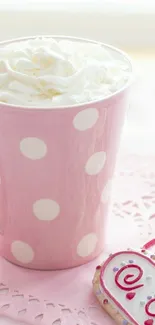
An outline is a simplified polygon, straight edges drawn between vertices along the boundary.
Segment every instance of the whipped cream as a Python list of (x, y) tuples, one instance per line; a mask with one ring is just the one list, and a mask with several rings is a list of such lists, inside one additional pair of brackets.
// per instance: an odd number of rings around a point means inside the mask
[(43, 37), (12, 43), (4, 47), (0, 47), (0, 102), (24, 106), (28, 107), (33, 106), (37, 108), (42, 107), (49, 108), (88, 102), (100, 99), (112, 94), (123, 87), (130, 77), (129, 64), (124, 60), (119, 60), (113, 57), (111, 53), (103, 46), (99, 44), (66, 40), (58, 40), (51, 38)]

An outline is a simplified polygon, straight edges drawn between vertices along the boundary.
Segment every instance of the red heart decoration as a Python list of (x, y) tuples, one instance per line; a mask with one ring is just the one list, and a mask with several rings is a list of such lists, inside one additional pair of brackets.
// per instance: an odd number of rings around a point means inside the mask
[(153, 325), (153, 319), (148, 319), (150, 320), (146, 320), (144, 323), (144, 325)]
[[(126, 298), (130, 300), (131, 300), (135, 297), (136, 293), (134, 292), (130, 292), (126, 294)], [(144, 324), (147, 325), (151, 325), (149, 324)]]

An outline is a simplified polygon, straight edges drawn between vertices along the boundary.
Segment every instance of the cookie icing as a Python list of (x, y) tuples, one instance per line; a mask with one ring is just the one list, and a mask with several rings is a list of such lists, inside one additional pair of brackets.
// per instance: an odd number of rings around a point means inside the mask
[(133, 324), (136, 325), (155, 325), (155, 263), (152, 259), (154, 255), (145, 255), (146, 251), (142, 249), (142, 252), (128, 251), (124, 251), (111, 255), (101, 267), (100, 272), (100, 286), (101, 290), (107, 297), (112, 305), (119, 310), (121, 314)]

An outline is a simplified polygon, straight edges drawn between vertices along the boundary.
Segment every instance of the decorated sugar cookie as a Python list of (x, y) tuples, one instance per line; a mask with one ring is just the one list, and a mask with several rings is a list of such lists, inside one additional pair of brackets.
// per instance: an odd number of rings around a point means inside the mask
[(129, 250), (118, 252), (109, 256), (109, 258), (101, 265), (97, 266), (93, 282), (93, 287), (95, 295), (106, 312), (120, 325), (155, 325), (155, 255), (147, 250), (155, 245), (155, 240), (148, 243), (139, 251)]

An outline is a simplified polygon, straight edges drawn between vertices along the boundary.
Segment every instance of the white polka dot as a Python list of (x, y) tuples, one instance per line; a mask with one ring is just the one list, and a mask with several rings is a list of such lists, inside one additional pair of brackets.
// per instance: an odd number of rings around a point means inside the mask
[(110, 196), (112, 185), (112, 180), (110, 179), (105, 186), (102, 192), (101, 199), (102, 202), (104, 203), (108, 202)]
[(86, 235), (82, 238), (77, 247), (77, 254), (81, 257), (86, 257), (92, 254), (95, 250), (98, 239), (96, 234), (94, 233), (90, 233)]
[(11, 251), (16, 260), (24, 264), (28, 264), (28, 263), (32, 262), (32, 261), (34, 257), (34, 252), (30, 245), (27, 244), (27, 243), (20, 241), (14, 241), (11, 245)]
[(20, 150), (24, 156), (25, 156), (30, 159), (35, 160), (43, 158), (46, 155), (47, 151), (47, 147), (43, 140), (42, 140), (38, 138), (32, 137), (29, 137), (22, 139), (20, 143)]
[(48, 221), (53, 220), (58, 216), (60, 211), (60, 207), (59, 207), (58, 203), (50, 199), (39, 199), (41, 200), (37, 200), (33, 205), (33, 211), (35, 216), (40, 220)]
[(98, 110), (95, 108), (89, 108), (81, 111), (74, 117), (73, 124), (76, 130), (83, 131), (88, 129), (94, 126), (97, 121), (99, 116)]
[(99, 173), (104, 167), (106, 160), (106, 153), (103, 151), (99, 151), (101, 152), (97, 152), (92, 155), (88, 160), (85, 166), (86, 173), (89, 175), (95, 175)]

